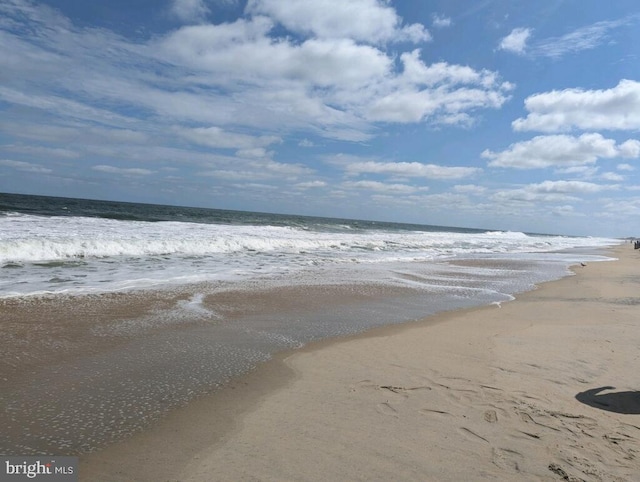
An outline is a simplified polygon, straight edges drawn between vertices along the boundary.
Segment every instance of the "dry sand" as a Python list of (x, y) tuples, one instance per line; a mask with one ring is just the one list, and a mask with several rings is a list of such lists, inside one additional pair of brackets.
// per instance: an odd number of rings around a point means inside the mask
[(374, 330), (368, 334), (321, 343), (279, 357), (218, 393), (171, 415), (163, 423), (127, 441), (81, 459), (81, 480), (178, 480), (182, 481), (291, 480), (410, 480), (423, 481), (536, 480), (640, 481), (640, 253), (627, 244), (612, 250), (620, 260), (575, 267), (576, 276), (545, 284), (537, 290), (519, 295), (514, 302), (433, 316), (423, 322)]

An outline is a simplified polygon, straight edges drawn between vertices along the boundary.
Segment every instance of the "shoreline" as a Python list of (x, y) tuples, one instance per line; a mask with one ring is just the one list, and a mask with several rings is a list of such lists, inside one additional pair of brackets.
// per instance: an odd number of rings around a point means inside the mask
[[(509, 478), (561, 480), (562, 474), (582, 480), (623, 480), (640, 470), (640, 419), (633, 411), (640, 403), (640, 380), (634, 367), (639, 357), (630, 349), (640, 336), (628, 329), (621, 337), (620, 328), (634, 326), (634, 295), (640, 282), (627, 262), (638, 258), (627, 244), (607, 250), (620, 260), (575, 267), (576, 275), (541, 284), (536, 290), (518, 294), (513, 302), (441, 313), (420, 321), (375, 328), (365, 333), (315, 342), (297, 350), (284, 352), (211, 395), (205, 396), (172, 413), (158, 424), (122, 442), (81, 457), (80, 480), (283, 480), (359, 479), (382, 480), (394, 478), (430, 480)], [(622, 374), (627, 414), (599, 408), (595, 389), (613, 383), (611, 365)], [(582, 339), (591, 330), (609, 343)], [(627, 349), (614, 352), (607, 345), (617, 340)], [(602, 316), (611, 316), (612, 305), (619, 321), (604, 322)], [(607, 399), (615, 405), (619, 401), (615, 392)], [(569, 348), (577, 349), (579, 357), (572, 357)], [(540, 315), (550, 318), (539, 325)], [(610, 358), (606, 364), (598, 357)]]

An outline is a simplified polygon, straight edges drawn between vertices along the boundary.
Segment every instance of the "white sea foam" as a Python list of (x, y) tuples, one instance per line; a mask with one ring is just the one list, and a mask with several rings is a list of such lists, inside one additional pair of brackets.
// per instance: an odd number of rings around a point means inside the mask
[(314, 230), (289, 226), (243, 225), (129, 221), (83, 217), (45, 217), (20, 214), (0, 217), (0, 297), (48, 292), (65, 293), (130, 289), (169, 283), (188, 283), (211, 280), (248, 279), (263, 276), (286, 273), (296, 270), (340, 265), (377, 264), (434, 260), (449, 257), (485, 254), (519, 254), (548, 252), (577, 247), (597, 247), (615, 244), (616, 239), (537, 236), (516, 232), (493, 231), (481, 233), (439, 232), (396, 230)]

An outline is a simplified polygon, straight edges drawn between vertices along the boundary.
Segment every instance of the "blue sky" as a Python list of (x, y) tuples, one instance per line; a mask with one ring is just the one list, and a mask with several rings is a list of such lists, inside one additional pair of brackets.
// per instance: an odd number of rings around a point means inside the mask
[(640, 4), (635, 0), (478, 1), (446, 0), (125, 0), (95, 1), (65, 0), (0, 0), (0, 191), (471, 227), (566, 234), (614, 236), (640, 235)]

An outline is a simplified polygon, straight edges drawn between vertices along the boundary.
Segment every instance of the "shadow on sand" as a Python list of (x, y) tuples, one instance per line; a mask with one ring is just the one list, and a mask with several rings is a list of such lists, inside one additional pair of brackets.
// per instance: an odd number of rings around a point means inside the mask
[(632, 391), (616, 392), (600, 394), (603, 390), (612, 390), (616, 387), (607, 386), (596, 388), (578, 393), (575, 397), (577, 400), (587, 405), (604, 410), (624, 414), (640, 414), (640, 391)]

